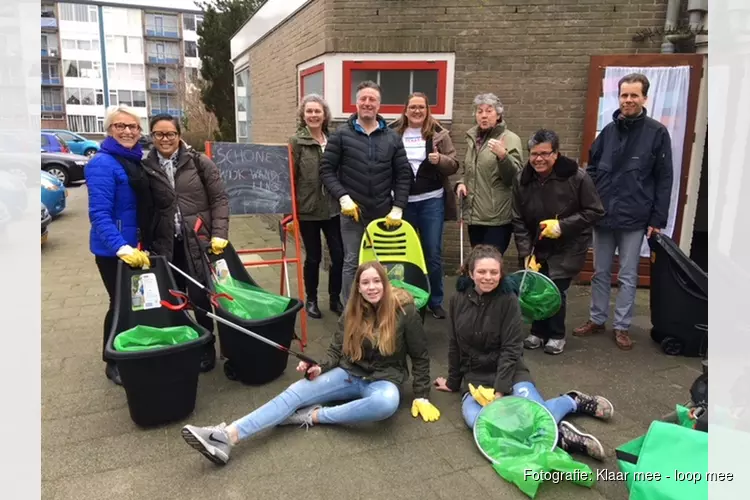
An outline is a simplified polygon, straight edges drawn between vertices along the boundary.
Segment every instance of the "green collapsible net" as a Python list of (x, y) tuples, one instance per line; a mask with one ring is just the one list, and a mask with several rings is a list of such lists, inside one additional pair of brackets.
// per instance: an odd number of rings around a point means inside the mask
[(531, 498), (535, 497), (542, 482), (547, 479), (567, 480), (589, 488), (594, 484), (595, 476), (589, 466), (575, 460), (566, 452), (557, 446), (558, 434), (557, 424), (550, 412), (543, 405), (531, 400), (514, 396), (505, 396), (486, 405), (478, 415), (474, 425), (474, 439), (481, 453), (491, 462), (494, 469), (502, 478), (514, 484), (524, 493)]
[(561, 297), (559, 289), (550, 278), (538, 272), (527, 270), (520, 270), (506, 277), (509, 283), (518, 296), (523, 319), (528, 323), (535, 321), (541, 321), (550, 318), (561, 308)]
[(226, 276), (219, 281), (214, 280), (216, 293), (225, 293), (235, 300), (229, 300), (223, 297), (218, 299), (219, 304), (222, 309), (240, 318), (248, 320), (258, 320), (265, 319), (280, 315), (286, 311), (291, 301), (290, 298), (271, 293), (263, 289), (235, 279), (230, 276)]
[(194, 329), (185, 325), (170, 327), (159, 328), (145, 325), (138, 325), (117, 335), (114, 340), (114, 350), (122, 352), (127, 352), (140, 351), (177, 345), (195, 340), (199, 338), (198, 332)]

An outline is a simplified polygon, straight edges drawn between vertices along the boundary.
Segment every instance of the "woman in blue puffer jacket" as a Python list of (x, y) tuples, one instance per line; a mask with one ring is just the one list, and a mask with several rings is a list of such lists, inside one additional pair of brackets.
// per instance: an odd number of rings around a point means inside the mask
[[(138, 143), (141, 133), (140, 118), (126, 106), (109, 108), (105, 122), (106, 138), (102, 143), (99, 151), (89, 162), (85, 168), (85, 175), (88, 191), (90, 229), (90, 250), (95, 256), (95, 261), (110, 299), (109, 306), (104, 322), (103, 339), (105, 348), (112, 325), (118, 260), (119, 258), (134, 268), (149, 265), (148, 255), (137, 248), (139, 241), (139, 227), (143, 228), (144, 224), (138, 222), (146, 220), (149, 197), (148, 181), (140, 166), (143, 151)], [(105, 375), (116, 384), (121, 385), (120, 377), (115, 363), (107, 359), (104, 347), (103, 357), (106, 364)], [(150, 231), (140, 231), (146, 238), (150, 237)]]

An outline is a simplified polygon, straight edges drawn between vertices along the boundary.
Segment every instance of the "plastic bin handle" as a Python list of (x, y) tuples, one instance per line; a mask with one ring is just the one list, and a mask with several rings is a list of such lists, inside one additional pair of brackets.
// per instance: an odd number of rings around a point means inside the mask
[(232, 301), (235, 299), (226, 293), (220, 293), (218, 294), (211, 294), (210, 301), (212, 305), (216, 308), (219, 308), (220, 306), (217, 299), (222, 298), (222, 297)]
[(190, 303), (188, 297), (185, 293), (175, 290), (170, 289), (169, 293), (181, 301), (177, 304), (173, 304), (168, 301), (164, 299), (160, 300), (161, 305), (166, 308), (173, 311), (180, 311), (190, 308)]

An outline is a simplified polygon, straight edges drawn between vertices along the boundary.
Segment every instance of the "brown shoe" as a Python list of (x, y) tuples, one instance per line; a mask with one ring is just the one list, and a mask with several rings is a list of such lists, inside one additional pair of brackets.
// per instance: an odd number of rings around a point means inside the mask
[(600, 333), (605, 331), (605, 325), (601, 325), (597, 324), (590, 320), (587, 320), (584, 324), (573, 330), (573, 336), (582, 337), (589, 336), (593, 334)]
[(615, 341), (618, 347), (622, 350), (628, 350), (632, 349), (633, 343), (631, 339), (627, 330), (619, 330), (615, 329), (614, 331)]

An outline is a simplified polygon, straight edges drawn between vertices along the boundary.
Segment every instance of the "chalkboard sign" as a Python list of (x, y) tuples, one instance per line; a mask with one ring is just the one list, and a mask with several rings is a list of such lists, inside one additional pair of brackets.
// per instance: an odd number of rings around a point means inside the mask
[(211, 157), (219, 169), (228, 194), (231, 214), (290, 214), (292, 210), (288, 147), (284, 145), (272, 145), (213, 142), (211, 146)]

